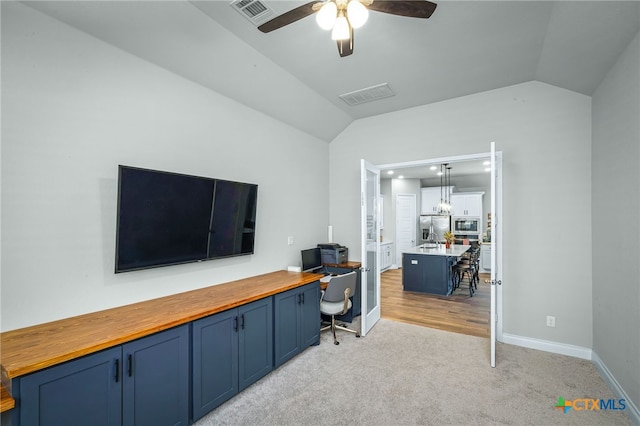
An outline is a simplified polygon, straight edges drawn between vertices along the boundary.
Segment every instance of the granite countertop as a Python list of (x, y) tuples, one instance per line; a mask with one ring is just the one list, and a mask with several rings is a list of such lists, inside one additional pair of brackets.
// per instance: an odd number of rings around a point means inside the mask
[(468, 250), (472, 246), (468, 245), (460, 245), (456, 244), (452, 245), (449, 249), (445, 248), (444, 243), (434, 248), (428, 248), (423, 245), (416, 246), (408, 249), (403, 250), (403, 253), (413, 254), (435, 255), (440, 256), (460, 256)]

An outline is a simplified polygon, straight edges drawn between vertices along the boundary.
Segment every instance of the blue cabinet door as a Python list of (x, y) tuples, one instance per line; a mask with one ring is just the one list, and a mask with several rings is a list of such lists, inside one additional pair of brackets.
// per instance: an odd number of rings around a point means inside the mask
[(239, 345), (238, 349), (239, 361), (239, 391), (241, 391), (270, 372), (273, 367), (273, 330), (272, 297), (267, 297), (242, 306), (238, 308), (239, 334)]
[(100, 425), (121, 425), (122, 376), (121, 371), (121, 347), (113, 348), (31, 374), (19, 379), (18, 384), (20, 388), (19, 412), (20, 418), (14, 423), (26, 426), (35, 425), (47, 426)]
[(275, 328), (274, 351), (274, 361), (275, 367), (278, 367), (299, 353), (301, 350), (299, 307), (302, 302), (299, 289), (292, 289), (274, 296), (274, 320)]
[(123, 424), (141, 426), (180, 425), (185, 426), (189, 424), (189, 325), (183, 325), (122, 345), (123, 363), (123, 406), (122, 414)]
[(237, 308), (214, 315), (193, 322), (192, 331), (193, 346), (192, 381), (192, 399), (193, 419), (197, 420), (238, 393), (238, 327)]
[(320, 291), (318, 282), (314, 282), (301, 288), (302, 300), (300, 316), (301, 331), (301, 350), (309, 346), (318, 344), (320, 339), (320, 325), (321, 321), (320, 308)]
[(274, 365), (278, 367), (299, 353), (307, 347), (319, 343), (320, 335), (320, 311), (319, 307), (320, 301), (319, 283), (315, 282), (274, 296), (274, 346)]

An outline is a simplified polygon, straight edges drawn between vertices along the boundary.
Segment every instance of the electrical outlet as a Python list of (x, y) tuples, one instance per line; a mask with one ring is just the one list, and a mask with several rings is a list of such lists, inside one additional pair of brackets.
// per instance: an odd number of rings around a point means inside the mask
[(549, 327), (555, 327), (555, 317), (553, 316), (547, 316), (546, 319), (546, 325)]
[(289, 236), (288, 239), (288, 245), (293, 245), (294, 243), (294, 238), (293, 236)]

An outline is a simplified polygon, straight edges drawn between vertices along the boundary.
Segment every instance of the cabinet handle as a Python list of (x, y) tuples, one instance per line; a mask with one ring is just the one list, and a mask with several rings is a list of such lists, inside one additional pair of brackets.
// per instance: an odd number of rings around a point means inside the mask
[(305, 302), (304, 297), (304, 293), (302, 293), (300, 294), (301, 298), (301, 303), (304, 304)]
[(241, 329), (244, 329), (245, 327), (245, 317), (243, 313), (241, 316)]
[(238, 330), (238, 317), (236, 317), (238, 316), (234, 317), (234, 331), (237, 332)]
[(116, 383), (119, 382), (119, 359), (116, 359), (115, 362), (115, 374), (114, 378)]
[(131, 377), (133, 372), (132, 359), (132, 355), (130, 354), (128, 354), (128, 360), (127, 373), (129, 377)]
[(301, 294), (298, 294), (297, 297), (298, 301), (296, 302), (300, 305), (302, 303), (302, 299)]

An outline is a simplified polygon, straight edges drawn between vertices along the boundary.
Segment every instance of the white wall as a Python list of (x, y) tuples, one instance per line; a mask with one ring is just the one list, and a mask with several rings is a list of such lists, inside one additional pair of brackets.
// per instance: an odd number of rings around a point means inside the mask
[[(69, 27), (18, 3), (2, 2), (2, 331), (139, 301), (281, 269), (299, 262), (299, 251), (326, 239), (328, 220), (328, 145), (321, 141)], [(118, 163), (129, 165), (259, 184), (255, 255), (114, 275), (117, 174)], [(295, 236), (295, 245), (287, 246), (287, 236)]]
[(640, 214), (640, 42), (638, 34), (597, 89), (593, 96), (593, 202), (592, 206), (593, 224), (593, 349), (636, 405), (640, 410), (640, 226), (638, 222)]
[[(348, 246), (353, 259), (359, 259), (359, 159), (363, 157), (374, 164), (382, 164), (488, 152), (492, 140), (503, 153), (504, 187), (504, 263), (503, 284), (505, 333), (541, 339), (591, 348), (591, 271), (587, 266), (591, 256), (591, 174), (591, 113), (589, 97), (538, 82), (530, 82), (509, 87), (356, 121), (330, 144), (330, 216), (336, 240)], [(556, 328), (546, 327), (545, 315), (556, 315)]]

